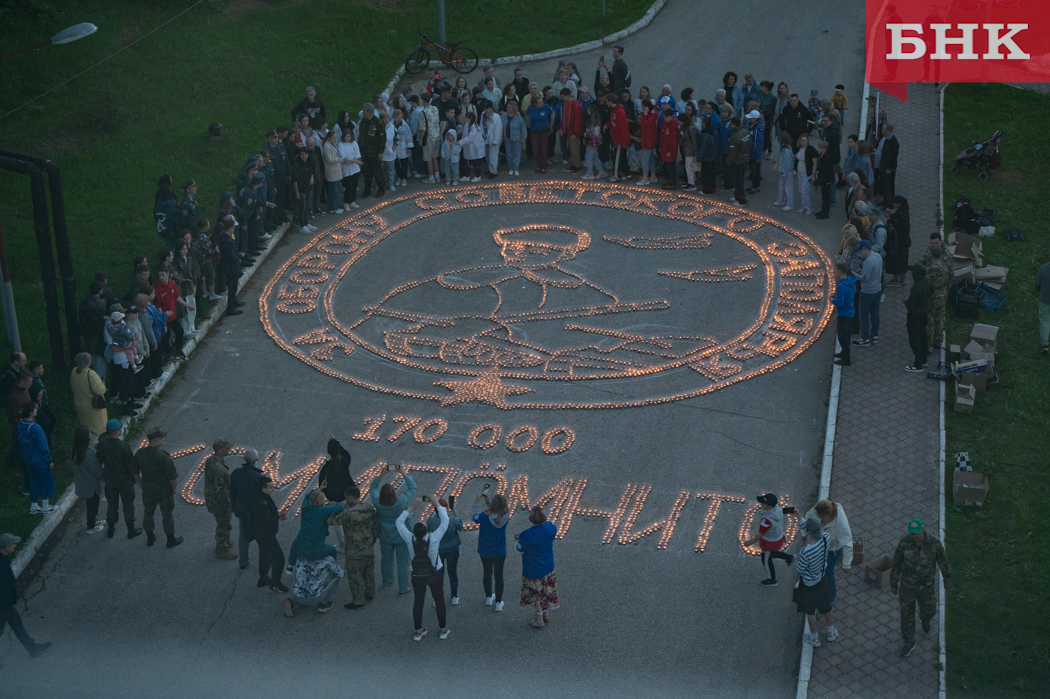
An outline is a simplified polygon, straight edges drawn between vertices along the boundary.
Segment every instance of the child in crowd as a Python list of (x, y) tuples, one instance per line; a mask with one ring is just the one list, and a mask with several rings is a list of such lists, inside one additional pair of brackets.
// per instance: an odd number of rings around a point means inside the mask
[(457, 134), (456, 130), (449, 128), (446, 133), (445, 140), (441, 147), (441, 158), (442, 168), (447, 184), (454, 186), (458, 185), (459, 177), (459, 164), (461, 151), (461, 147), (457, 141)]
[(791, 211), (794, 207), (794, 179), (796, 175), (794, 167), (794, 157), (791, 151), (789, 133), (781, 133), (780, 140), (781, 149), (778, 162), (774, 166), (774, 170), (780, 174), (778, 188), (778, 198), (773, 206), (782, 206), (784, 211)]
[(191, 251), (196, 256), (205, 280), (205, 285), (203, 297), (213, 301), (221, 298), (215, 291), (214, 244), (208, 232), (211, 227), (208, 219), (203, 218), (198, 222), (196, 234), (193, 240)]
[(180, 295), (184, 302), (184, 315), (178, 320), (181, 324), (184, 335), (192, 338), (196, 337), (195, 321), (196, 317), (196, 287), (193, 279), (184, 279), (178, 282)]
[(597, 102), (592, 102), (587, 109), (588, 118), (584, 138), (586, 149), (584, 167), (586, 171), (581, 179), (588, 180), (596, 179), (594, 171), (597, 168), (597, 176), (602, 178), (605, 174), (599, 155), (599, 147), (603, 144), (602, 131), (602, 122)]
[(840, 84), (835, 86), (835, 91), (830, 100), (833, 107), (839, 111), (841, 116), (844, 118), (844, 113), (849, 107), (848, 99), (844, 93), (844, 85)]
[(113, 353), (114, 362), (125, 368), (135, 368), (137, 361), (137, 344), (132, 336), (131, 331), (124, 319), (126, 314), (114, 310), (110, 315), (110, 320), (105, 327), (110, 337), (112, 346), (118, 349)]
[(822, 100), (820, 99), (818, 90), (814, 88), (811, 92), (811, 96), (808, 103), (808, 109), (815, 119), (822, 111), (820, 104)]
[(175, 359), (185, 359), (182, 349), (183, 343), (183, 331), (181, 325), (177, 322), (178, 306), (188, 306), (179, 293), (177, 284), (170, 277), (170, 269), (166, 266), (162, 266), (157, 269), (157, 278), (154, 284), (157, 306), (164, 315), (167, 327), (173, 332), (174, 344), (171, 354)]
[(639, 119), (639, 134), (641, 177), (639, 184), (648, 185), (656, 181), (654, 169), (654, 153), (658, 146), (659, 133), (658, 118), (651, 100), (647, 97), (641, 101), (641, 115)]

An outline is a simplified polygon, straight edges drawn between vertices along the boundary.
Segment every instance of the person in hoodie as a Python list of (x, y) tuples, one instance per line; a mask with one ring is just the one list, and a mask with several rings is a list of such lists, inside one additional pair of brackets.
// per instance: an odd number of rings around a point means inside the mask
[(446, 184), (453, 186), (458, 185), (459, 177), (459, 164), (462, 147), (457, 141), (457, 133), (455, 129), (449, 128), (440, 149), (440, 157), (446, 180)]
[(840, 352), (836, 354), (835, 364), (842, 366), (851, 366), (850, 347), (850, 339), (852, 322), (855, 315), (854, 300), (856, 292), (856, 282), (846, 262), (836, 262), (835, 267), (836, 291), (835, 299), (831, 301), (838, 316), (837, 325), (837, 336), (840, 347)]
[(784, 512), (776, 495), (772, 493), (767, 493), (756, 497), (760, 509), (757, 517), (759, 524), (759, 531), (742, 544), (746, 547), (758, 542), (761, 550), (761, 561), (767, 575), (766, 579), (761, 581), (761, 585), (768, 587), (773, 587), (778, 585), (773, 559), (783, 559), (790, 566), (795, 557), (782, 551), (785, 541)]
[[(451, 600), (451, 604), (455, 606), (459, 604), (458, 587), (458, 570), (459, 550), (462, 542), (459, 533), (463, 528), (462, 519), (455, 513), (455, 496), (448, 496), (448, 525), (441, 539), (438, 551), (440, 559), (444, 565), (448, 576)], [(441, 521), (436, 510), (427, 520), (426, 524), (429, 532), (433, 533), (439, 528)]]
[[(479, 525), (478, 552), (483, 564), (483, 583), (486, 607), (495, 604), (495, 612), (503, 611), (504, 567), (506, 556), (506, 529), (511, 517), (507, 501), (503, 495), (497, 494), (491, 498), (483, 491), (475, 500), (472, 506), (472, 520)], [(486, 509), (481, 511), (480, 504), (483, 500), (486, 504)], [(495, 589), (493, 592), (493, 577), (495, 581)]]
[(627, 165), (626, 152), (630, 144), (630, 136), (626, 113), (624, 107), (614, 95), (610, 94), (605, 97), (606, 106), (609, 110), (609, 120), (607, 124), (615, 150), (612, 153), (612, 170), (609, 181), (614, 182), (620, 179), (630, 179), (630, 172)]
[(907, 309), (907, 331), (909, 343), (914, 355), (914, 361), (911, 365), (904, 367), (906, 371), (916, 373), (924, 371), (929, 348), (927, 330), (927, 319), (931, 296), (931, 285), (930, 280), (926, 278), (926, 268), (922, 263), (917, 263), (911, 267), (913, 282), (908, 298), (901, 301)]
[(677, 163), (679, 148), (679, 124), (670, 107), (665, 107), (660, 128), (659, 157), (663, 171), (663, 177), (662, 188), (668, 190), (676, 190), (677, 168)]

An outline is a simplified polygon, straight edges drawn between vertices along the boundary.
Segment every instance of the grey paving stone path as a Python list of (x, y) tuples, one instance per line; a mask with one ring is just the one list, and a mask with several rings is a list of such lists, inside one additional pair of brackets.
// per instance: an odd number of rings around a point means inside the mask
[[(865, 561), (892, 554), (909, 518), (920, 517), (930, 532), (938, 531), (939, 383), (902, 370), (912, 359), (905, 328), (905, 309), (901, 302), (910, 287), (888, 287), (882, 307), (878, 345), (852, 348), (852, 367), (843, 368), (830, 497), (844, 505), (854, 536), (864, 539)], [(917, 646), (909, 658), (900, 660), (899, 605), (888, 589), (879, 590), (864, 583), (861, 565), (850, 575), (837, 574), (836, 624), (843, 634), (838, 642), (815, 649), (809, 697), (937, 697), (939, 689), (937, 619), (930, 637), (917, 630)], [(901, 143), (896, 192), (908, 199), (911, 212), (912, 260), (924, 254), (927, 236), (936, 229), (936, 208), (939, 203), (939, 92), (931, 85), (910, 85), (907, 104), (884, 94), (883, 105)]]

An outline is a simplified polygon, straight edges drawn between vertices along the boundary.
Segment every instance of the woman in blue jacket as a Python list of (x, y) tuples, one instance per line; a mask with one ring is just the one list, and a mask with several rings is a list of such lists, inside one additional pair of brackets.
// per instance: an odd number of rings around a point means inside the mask
[(34, 401), (22, 405), (20, 411), (21, 420), (18, 424), (17, 433), (19, 447), (22, 458), (28, 469), (30, 476), (30, 514), (49, 514), (56, 509), (48, 502), (57, 493), (51, 474), (53, 463), (45, 434), (41, 426), (33, 420), (39, 407)]
[(309, 492), (302, 505), (300, 516), (300, 530), (289, 549), (288, 566), (293, 568), (299, 558), (308, 561), (317, 561), (329, 556), (335, 558), (337, 549), (334, 545), (327, 544), (325, 540), (329, 532), (327, 518), (341, 512), (345, 506), (341, 503), (329, 504), (322, 488)]
[[(486, 607), (495, 604), (495, 612), (503, 611), (504, 569), (506, 554), (506, 529), (510, 516), (507, 500), (504, 496), (497, 494), (490, 501), (488, 495), (482, 492), (476, 499), (472, 506), (472, 520), (479, 525), (478, 552), (483, 564), (483, 585), (486, 597), (485, 601)], [(483, 499), (488, 508), (481, 512), (479, 504)], [(495, 577), (495, 592), (491, 585)]]
[(520, 607), (532, 606), (537, 616), (530, 624), (535, 628), (542, 629), (549, 621), (548, 612), (558, 608), (557, 582), (554, 570), (553, 543), (557, 533), (556, 525), (547, 521), (543, 508), (537, 505), (530, 510), (529, 519), (533, 526), (521, 533), (516, 548), (522, 555), (522, 581)]
[[(398, 497), (395, 486), (391, 483), (380, 485), (384, 473), (373, 479), (370, 488), (370, 495), (380, 523), (381, 571), (384, 590), (393, 585), (394, 563), (396, 556), (399, 595), (407, 595), (411, 590), (410, 557), (409, 547), (402, 538), (397, 528), (397, 519), (415, 497), (416, 485), (412, 477), (405, 472), (402, 465), (396, 465), (395, 469), (404, 479), (406, 491)], [(391, 466), (387, 465), (386, 472), (390, 472)]]

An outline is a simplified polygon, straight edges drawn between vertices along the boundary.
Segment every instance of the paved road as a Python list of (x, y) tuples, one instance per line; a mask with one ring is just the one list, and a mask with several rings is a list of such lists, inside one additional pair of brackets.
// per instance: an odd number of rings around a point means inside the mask
[[(545, 691), (555, 696), (793, 696), (798, 656), (798, 621), (789, 602), (788, 587), (760, 589), (760, 565), (736, 543), (744, 504), (723, 504), (704, 553), (693, 552), (708, 506), (693, 496), (684, 509), (666, 549), (657, 549), (658, 532), (633, 545), (601, 544), (605, 520), (577, 518), (556, 550), (562, 605), (549, 629), (536, 633), (517, 604), (518, 559), (513, 553), (507, 563), (507, 609), (498, 616), (482, 605), (474, 534), (466, 534), (460, 570), (463, 603), (450, 614), (450, 641), (411, 643), (410, 600), (384, 591), (365, 612), (303, 613), (291, 620), (281, 618), (276, 595), (256, 588), (254, 570), (239, 576), (234, 564), (212, 559), (210, 515), (179, 500), (175, 520), (187, 543), (173, 551), (147, 549), (143, 542), (84, 536), (80, 519), (69, 525), (38, 575), (28, 582), (26, 623), (37, 636), (57, 641), (49, 657), (29, 663), (9, 634), (0, 641), (7, 687), (17, 696), (55, 695), (75, 681), (82, 696), (176, 696), (292, 692), (310, 685), (322, 691), (360, 691), (382, 697), (434, 682), (457, 693), (492, 691), (515, 697)], [(467, 470), (504, 456), (509, 478), (528, 472), (533, 499), (566, 477), (588, 479), (581, 507), (613, 508), (628, 482), (653, 486), (638, 526), (665, 516), (680, 490), (747, 496), (768, 488), (807, 502), (816, 493), (833, 338), (829, 335), (785, 367), (712, 394), (662, 405), (614, 411), (507, 411), (470, 402), (449, 407), (357, 389), (313, 370), (274, 345), (253, 312), (219, 325), (149, 422), (166, 425), (173, 450), (225, 436), (261, 451), (280, 450), (285, 471), (319, 456), (329, 431), (338, 434), (353, 453), (356, 474), (378, 461), (445, 464)], [(805, 21), (759, 37), (752, 26), (772, 27), (793, 12), (793, 3), (759, 2), (766, 20), (737, 6), (675, 1), (646, 30), (624, 42), (636, 85), (691, 84), (702, 93), (711, 92), (726, 67), (787, 80), (794, 89), (846, 83), (857, 102), (863, 74), (861, 10), (843, 12), (838, 2), (818, 2)], [(572, 427), (577, 441), (564, 455), (479, 452), (465, 445), (471, 428), (492, 421), (505, 426)], [(445, 417), (451, 426), (435, 444), (352, 441), (364, 418), (377, 414)], [(435, 217), (429, 234), (452, 250), (464, 230), (508, 225), (499, 214), (479, 209), (466, 223)], [(782, 221), (805, 232), (828, 250), (838, 239), (838, 224), (796, 215)], [(571, 224), (595, 230), (617, 230), (629, 214), (599, 207)], [(307, 241), (296, 236), (256, 278), (265, 281)], [(780, 217), (769, 187), (755, 198), (755, 212)], [(731, 302), (705, 310), (715, 321), (738, 322)], [(528, 222), (552, 223), (562, 212), (532, 207)], [(245, 299), (256, 309), (263, 281), (252, 281)], [(298, 525), (290, 520), (280, 535), (286, 549)], [(195, 455), (176, 462), (184, 479), (196, 462)], [(529, 77), (550, 74), (553, 65), (527, 68)], [(595, 248), (596, 268), (613, 258)], [(623, 380), (624, 394), (641, 385), (635, 378)], [(859, 47), (834, 61), (839, 45)], [(516, 532), (527, 524), (520, 514), (510, 526)], [(428, 474), (421, 485), (434, 488), (438, 478)], [(573, 271), (588, 273), (583, 256)]]

